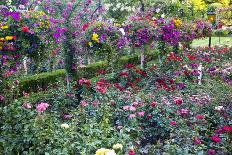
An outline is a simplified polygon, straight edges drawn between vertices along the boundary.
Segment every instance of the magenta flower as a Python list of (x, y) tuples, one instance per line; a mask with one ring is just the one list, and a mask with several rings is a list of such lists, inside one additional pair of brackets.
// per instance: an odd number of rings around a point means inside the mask
[(204, 119), (204, 115), (197, 115), (196, 118), (199, 119)]
[(48, 105), (50, 104), (41, 102), (38, 106), (37, 104), (36, 110), (38, 113), (42, 113), (50, 106)]
[(221, 138), (220, 137), (215, 135), (216, 136), (212, 136), (211, 139), (213, 141), (216, 143), (220, 142), (221, 140)]
[(198, 145), (202, 143), (202, 140), (200, 138), (196, 138), (194, 142), (194, 144)]
[(174, 125), (173, 126), (177, 125), (177, 122), (175, 121), (170, 121), (170, 125)]
[(216, 154), (216, 151), (213, 149), (209, 149), (208, 152), (208, 154), (212, 155)]

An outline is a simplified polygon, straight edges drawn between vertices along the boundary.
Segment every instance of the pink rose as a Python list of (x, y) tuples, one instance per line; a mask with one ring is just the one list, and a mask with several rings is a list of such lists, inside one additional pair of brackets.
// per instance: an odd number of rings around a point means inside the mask
[(36, 110), (38, 113), (42, 113), (50, 106), (48, 105), (50, 104), (41, 102), (38, 106), (37, 104)]
[(25, 109), (31, 109), (32, 107), (33, 106), (29, 103), (24, 103), (23, 106)]
[(204, 119), (204, 115), (197, 115), (196, 118), (199, 119)]
[(212, 136), (211, 139), (213, 141), (216, 143), (220, 142), (221, 140), (221, 138), (215, 135), (216, 136)]
[(213, 149), (209, 149), (208, 152), (208, 154), (212, 155), (216, 154), (216, 151)]
[(137, 116), (135, 114), (131, 114), (130, 113), (129, 118), (135, 118)]
[(202, 142), (200, 138), (195, 138), (194, 144), (201, 144), (201, 142)]
[(175, 121), (170, 121), (170, 125), (174, 125), (173, 126), (177, 125), (177, 122)]
[(144, 112), (138, 112), (137, 114), (142, 117), (143, 115), (144, 117)]

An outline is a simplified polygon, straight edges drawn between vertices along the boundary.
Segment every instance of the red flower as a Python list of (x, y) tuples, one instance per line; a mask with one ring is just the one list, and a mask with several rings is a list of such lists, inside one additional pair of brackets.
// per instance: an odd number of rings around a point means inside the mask
[(27, 26), (23, 26), (22, 29), (22, 31), (26, 33), (27, 32), (29, 31), (29, 27)]
[(103, 75), (106, 74), (105, 70), (101, 69), (98, 71), (98, 73)]
[(17, 36), (13, 36), (13, 40), (16, 40), (17, 38)]
[(195, 56), (194, 56), (190, 54), (188, 54), (188, 58), (191, 60), (195, 60), (196, 59)]
[(199, 119), (204, 119), (204, 115), (197, 115), (196, 118)]
[(232, 131), (232, 127), (227, 125), (223, 127), (223, 130), (227, 132), (231, 132)]
[(89, 24), (84, 24), (83, 26), (83, 30), (84, 32), (87, 28), (88, 30)]
[(154, 101), (151, 103), (152, 108), (153, 107), (155, 107), (157, 103)]
[(221, 140), (221, 138), (217, 136), (212, 136), (211, 139), (213, 141), (216, 143), (220, 142)]
[(181, 97), (178, 97), (174, 98), (174, 100), (177, 105), (181, 105), (183, 103), (183, 99)]
[(170, 121), (170, 125), (174, 125), (173, 126), (177, 125), (177, 122), (175, 121)]
[(129, 73), (127, 72), (122, 72), (118, 75), (121, 76), (129, 76)]

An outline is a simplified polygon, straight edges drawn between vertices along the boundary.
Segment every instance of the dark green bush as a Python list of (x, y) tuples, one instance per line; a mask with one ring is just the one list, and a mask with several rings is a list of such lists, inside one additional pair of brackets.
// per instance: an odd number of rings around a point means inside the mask
[[(66, 73), (64, 69), (60, 69), (53, 72), (50, 72), (42, 73), (30, 76), (23, 77), (19, 79), (19, 85), (17, 91), (15, 89), (14, 95), (15, 93), (14, 98), (22, 97), (24, 91), (25, 92), (29, 93), (34, 92), (38, 92), (42, 90), (46, 90), (48, 88), (49, 84), (54, 84), (59, 81), (64, 81), (65, 75)], [(102, 69), (107, 70), (105, 69), (109, 68), (109, 64), (105, 61), (101, 61), (85, 66), (87, 67), (82, 67), (78, 69), (76, 74), (75, 79), (86, 78), (90, 79), (96, 76), (97, 76), (99, 70)], [(135, 55), (131, 56), (124, 56), (120, 58), (114, 68), (121, 69), (127, 64), (140, 64), (140, 55)], [(155, 59), (156, 59), (157, 55), (152, 52), (150, 52), (146, 54), (146, 60), (149, 61)], [(11, 80), (7, 82), (9, 87), (13, 84), (15, 80)]]

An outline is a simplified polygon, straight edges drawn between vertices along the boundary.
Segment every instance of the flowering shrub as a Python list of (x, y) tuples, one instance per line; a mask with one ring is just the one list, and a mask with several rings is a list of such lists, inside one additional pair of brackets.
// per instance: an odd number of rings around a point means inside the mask
[(109, 62), (122, 54), (120, 54), (120, 49), (123, 48), (124, 44), (126, 43), (123, 36), (123, 32), (121, 32), (119, 28), (112, 25), (112, 23), (105, 21), (101, 21), (103, 22), (95, 22), (89, 25), (86, 31), (86, 39), (84, 42), (84, 46), (86, 46), (89, 52), (88, 56), (92, 57), (98, 57), (102, 60), (103, 59), (107, 59), (108, 61)]

